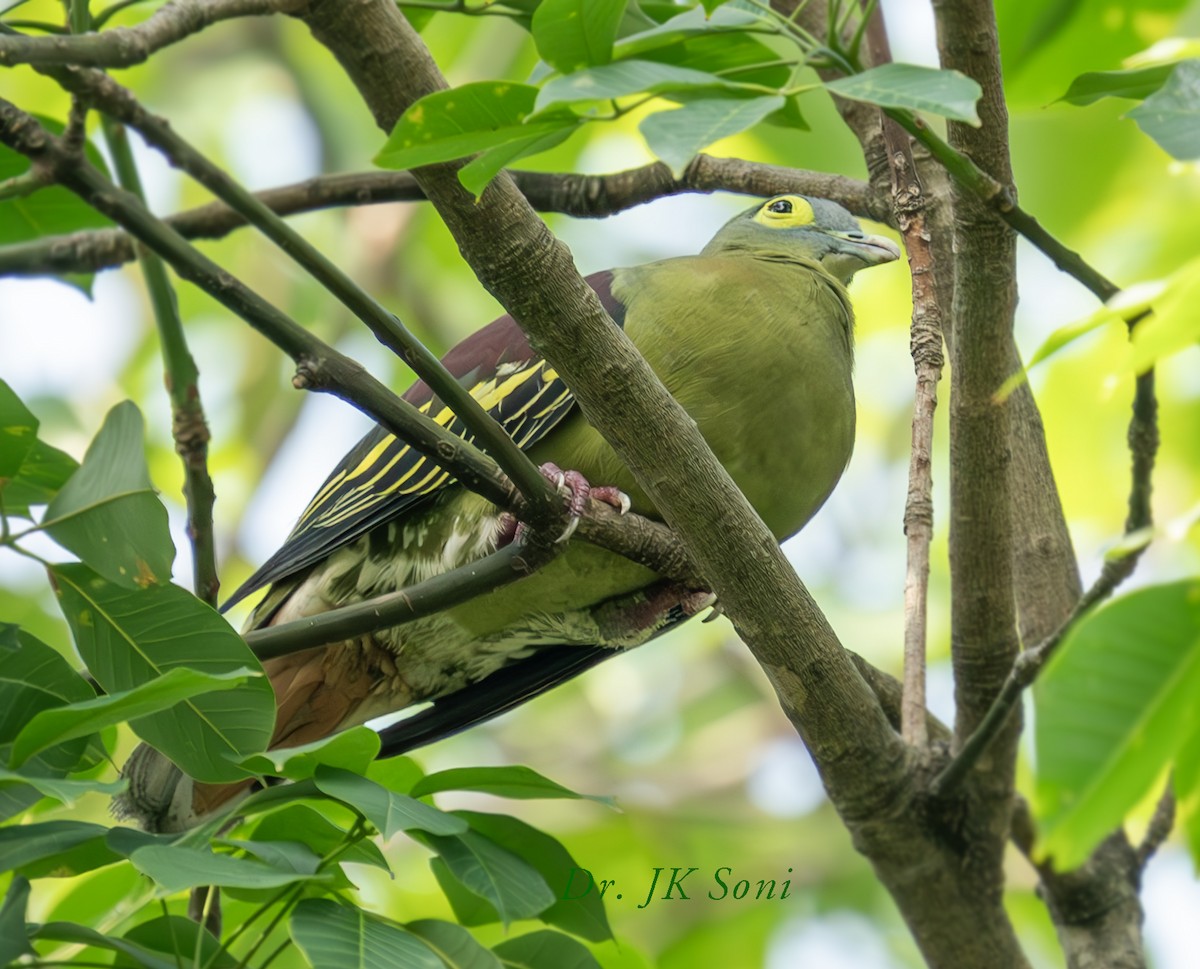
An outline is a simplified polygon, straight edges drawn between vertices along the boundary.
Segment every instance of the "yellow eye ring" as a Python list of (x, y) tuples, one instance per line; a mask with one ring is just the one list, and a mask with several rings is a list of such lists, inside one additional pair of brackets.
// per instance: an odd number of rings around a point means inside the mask
[(811, 205), (804, 197), (796, 195), (782, 195), (771, 198), (755, 213), (754, 220), (759, 223), (774, 228), (790, 228), (812, 224), (816, 218)]

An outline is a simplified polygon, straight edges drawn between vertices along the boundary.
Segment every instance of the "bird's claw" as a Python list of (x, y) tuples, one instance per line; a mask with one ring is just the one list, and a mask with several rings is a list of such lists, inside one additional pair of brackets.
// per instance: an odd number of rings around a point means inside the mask
[[(611, 506), (622, 516), (631, 510), (631, 501), (628, 495), (616, 487), (604, 486), (593, 487), (582, 473), (574, 470), (563, 470), (552, 462), (546, 462), (538, 469), (560, 496), (567, 500), (568, 522), (562, 533), (554, 540), (555, 545), (565, 542), (573, 536), (587, 508), (589, 499), (595, 499)], [(510, 512), (503, 512), (499, 518), (496, 547), (499, 548), (523, 539), (527, 529), (525, 523), (518, 521)]]

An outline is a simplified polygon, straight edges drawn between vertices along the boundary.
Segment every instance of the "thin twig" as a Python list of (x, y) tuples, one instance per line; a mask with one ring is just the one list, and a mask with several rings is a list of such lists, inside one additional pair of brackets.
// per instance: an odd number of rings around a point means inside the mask
[[(936, 296), (934, 259), (925, 217), (926, 199), (913, 159), (909, 137), (895, 122), (884, 118), (882, 132), (887, 150), (892, 183), (893, 209), (905, 244), (912, 280), (913, 306), (910, 342), (916, 378), (908, 486), (903, 525), (907, 541), (907, 563), (905, 583), (905, 631), (902, 718), (902, 735), (907, 742), (922, 748), (927, 742), (926, 680), (927, 604), (933, 522), (932, 479), (933, 424), (943, 363), (942, 312)], [(882, 64), (891, 61), (890, 45), (879, 8), (864, 7), (872, 64)]]
[[(758, 196), (793, 193), (832, 199), (858, 216), (888, 223), (893, 219), (889, 203), (861, 180), (818, 172), (698, 155), (678, 180), (662, 162), (603, 176), (516, 171), (509, 172), (535, 209), (583, 218), (601, 218), (667, 196), (685, 193), (735, 192)], [(327, 208), (423, 200), (425, 196), (409, 172), (368, 171), (322, 176), (257, 193), (255, 197), (279, 215), (293, 215)], [(118, 266), (136, 258), (134, 240), (121, 229), (96, 229), (0, 247), (0, 275), (35, 275), (97, 271)], [(187, 239), (218, 239), (247, 224), (244, 217), (220, 201), (166, 217), (165, 222)]]
[[(159, 335), (164, 365), (164, 380), (172, 409), (172, 436), (184, 469), (184, 492), (187, 508), (187, 534), (192, 546), (194, 587), (197, 596), (211, 605), (216, 606), (219, 588), (213, 529), (214, 488), (207, 464), (210, 434), (200, 395), (198, 368), (186, 342), (176, 296), (162, 260), (152, 252), (142, 249), (139, 258)], [(102, 125), (120, 185), (144, 203), (145, 199), (140, 178), (125, 129), (121, 124), (105, 117)]]
[(361, 320), (381, 342), (406, 362), (452, 410), (518, 489), (531, 514), (544, 524), (560, 515), (562, 504), (532, 461), (472, 395), (418, 339), (396, 317), (280, 217), (180, 136), (165, 120), (145, 110), (132, 93), (100, 71), (68, 68), (45, 70), (68, 90), (108, 115), (136, 130), (154, 147), (163, 153), (171, 164), (187, 172), (266, 235)]
[(288, 12), (298, 7), (298, 0), (171, 0), (137, 27), (119, 27), (96, 34), (29, 37), (9, 33), (0, 37), (0, 65), (9, 66), (24, 64), (36, 66), (75, 65), (101, 67), (126, 67), (144, 62), (155, 51), (184, 39), (219, 21), (235, 18)]

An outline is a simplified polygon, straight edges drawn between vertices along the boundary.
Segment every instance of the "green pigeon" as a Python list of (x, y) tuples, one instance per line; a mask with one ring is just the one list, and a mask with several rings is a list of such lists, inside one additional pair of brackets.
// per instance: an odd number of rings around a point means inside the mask
[[(669, 390), (695, 420), (711, 448), (778, 539), (796, 534), (828, 497), (849, 461), (854, 437), (853, 313), (846, 287), (855, 271), (899, 258), (894, 242), (866, 234), (845, 208), (827, 200), (782, 194), (756, 205), (726, 223), (701, 253), (594, 274), (587, 281)], [(659, 576), (607, 550), (573, 541), (565, 553), (529, 577), (425, 619), (265, 662), (279, 707), (272, 747), (305, 744), (355, 724), (432, 700), (433, 705), (385, 731), (385, 748), (394, 753), (435, 740), (515, 706), (625, 648), (637, 646), (699, 609), (697, 601), (681, 601), (678, 588), (656, 598)], [(268, 591), (247, 622), (246, 630), (292, 621), (401, 589), (482, 557), (515, 538), (512, 518), (379, 426), (346, 455), (322, 486), (283, 545), (233, 596), (227, 606), (264, 587)], [(553, 366), (534, 352), (516, 321), (505, 315), (466, 339), (444, 357), (445, 366), (577, 504), (588, 494), (655, 518), (655, 506), (611, 447), (586, 420)], [(195, 784), (160, 754), (143, 744), (125, 767), (129, 788), (118, 808), (152, 830), (180, 830), (221, 805), (245, 786)], [(404, 399), (462, 436), (467, 431), (423, 381), (406, 391)]]

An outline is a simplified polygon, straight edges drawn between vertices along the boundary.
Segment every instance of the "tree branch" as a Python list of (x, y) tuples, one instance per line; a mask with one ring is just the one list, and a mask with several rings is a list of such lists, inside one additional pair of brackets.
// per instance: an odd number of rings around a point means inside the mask
[[(669, 195), (726, 191), (762, 196), (795, 193), (832, 199), (859, 216), (891, 224), (891, 207), (862, 181), (825, 173), (698, 155), (678, 180), (662, 162), (608, 175), (553, 174), (523, 171), (508, 172), (535, 210), (598, 219)], [(0, 275), (20, 276), (101, 271), (136, 259), (134, 239), (121, 229), (101, 229), (43, 238), (0, 248)], [(370, 171), (357, 173), (319, 176), (302, 182), (256, 193), (257, 199), (280, 216), (293, 215), (326, 208), (424, 200), (424, 194), (410, 172)], [(164, 221), (186, 239), (218, 239), (247, 224), (246, 218), (220, 201), (166, 217)]]
[[(187, 345), (176, 297), (162, 260), (152, 252), (142, 249), (139, 258), (158, 331), (164, 366), (164, 380), (172, 411), (172, 436), (184, 469), (184, 492), (187, 508), (187, 533), (192, 546), (193, 587), (197, 597), (216, 607), (220, 584), (216, 561), (213, 528), (214, 485), (208, 470), (207, 461), (210, 433), (200, 395), (198, 369)], [(105, 119), (103, 129), (121, 186), (144, 204), (145, 199), (140, 178), (125, 129), (118, 123)]]
[[(506, 306), (571, 387), (589, 420), (608, 439), (680, 535), (779, 693), (783, 706), (808, 743), (835, 801), (856, 815), (871, 814), (890, 802), (905, 779), (899, 739), (892, 733), (878, 705), (770, 535), (701, 438), (694, 423), (673, 400), (620, 330), (614, 327), (572, 265), (567, 251), (550, 234), (506, 176), (497, 179), (478, 202), (458, 184), (456, 164), (423, 167), (414, 173), (484, 285)], [(446, 85), (417, 36), (393, 5), (383, 0), (357, 0), (351, 3), (314, 0), (299, 13), (319, 40), (333, 52), (366, 99), (380, 126), (388, 131), (410, 103)], [(637, 429), (653, 424), (660, 431), (652, 441)]]
[[(932, 468), (933, 421), (937, 403), (937, 388), (943, 367), (942, 312), (937, 300), (935, 263), (925, 215), (927, 200), (916, 170), (909, 137), (893, 120), (884, 120), (881, 135), (887, 148), (894, 212), (904, 241), (912, 278), (913, 308), (910, 343), (916, 376), (911, 451), (904, 524), (907, 541), (907, 564), (905, 584), (905, 632), (904, 655), (903, 736), (909, 743), (922, 747), (927, 743), (925, 688), (928, 584), (933, 527)], [(890, 47), (880, 8), (875, 6), (865, 31), (873, 65), (891, 62)]]
[(287, 12), (297, 6), (297, 0), (171, 0), (137, 27), (119, 27), (96, 34), (64, 35), (30, 37), (8, 33), (0, 36), (0, 65), (62, 66), (127, 67), (144, 62), (154, 52), (184, 39), (222, 20)]

